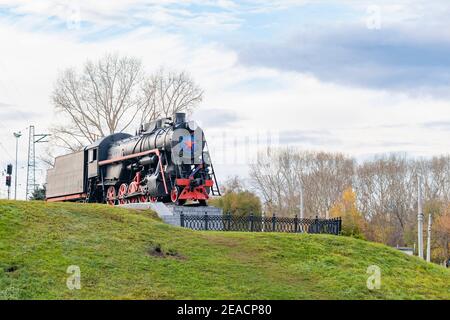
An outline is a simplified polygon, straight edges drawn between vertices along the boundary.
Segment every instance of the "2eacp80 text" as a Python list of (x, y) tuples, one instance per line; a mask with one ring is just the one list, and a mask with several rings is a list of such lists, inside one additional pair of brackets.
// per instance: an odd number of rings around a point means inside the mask
[(270, 315), (272, 311), (271, 305), (251, 305), (253, 304), (244, 305), (236, 304), (238, 305), (231, 304), (227, 304), (229, 305), (222, 305), (221, 308), (221, 314), (224, 315)]

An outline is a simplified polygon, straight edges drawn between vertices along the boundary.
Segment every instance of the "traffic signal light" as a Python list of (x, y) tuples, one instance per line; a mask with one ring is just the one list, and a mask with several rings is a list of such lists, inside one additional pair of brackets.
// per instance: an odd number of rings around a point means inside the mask
[(7, 175), (11, 175), (13, 170), (13, 168), (12, 164), (8, 164), (7, 167)]
[(10, 187), (11, 185), (11, 177), (12, 176), (8, 175), (6, 177), (6, 186)]

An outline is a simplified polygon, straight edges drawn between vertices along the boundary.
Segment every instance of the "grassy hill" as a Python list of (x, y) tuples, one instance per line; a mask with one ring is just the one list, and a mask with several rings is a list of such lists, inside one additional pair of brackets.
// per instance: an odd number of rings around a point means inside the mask
[[(0, 299), (19, 299), (128, 299), (359, 299), (450, 299), (450, 272), (442, 267), (427, 263), (382, 245), (338, 236), (270, 233), (200, 232), (173, 227), (160, 222), (153, 214), (99, 205), (10, 201), (0, 201)], [(381, 267), (381, 289), (372, 291), (366, 288), (367, 268), (370, 264)], [(81, 268), (81, 290), (70, 290), (66, 287), (67, 267), (75, 264)]]

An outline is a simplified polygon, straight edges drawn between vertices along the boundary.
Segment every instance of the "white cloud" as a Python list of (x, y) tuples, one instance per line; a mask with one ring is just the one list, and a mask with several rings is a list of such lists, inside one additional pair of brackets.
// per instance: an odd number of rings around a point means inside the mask
[[(111, 51), (140, 57), (149, 70), (157, 68), (161, 65), (190, 72), (194, 78), (205, 90), (205, 99), (198, 113), (208, 110), (223, 110), (223, 115), (236, 114), (235, 121), (228, 122), (227, 130), (253, 139), (256, 132), (290, 132), (289, 141), (301, 147), (339, 151), (360, 157), (377, 152), (394, 151), (407, 151), (414, 155), (429, 155), (448, 152), (448, 142), (442, 130), (434, 130), (420, 124), (425, 122), (450, 121), (450, 110), (448, 102), (418, 95), (414, 96), (380, 90), (357, 89), (341, 85), (324, 83), (311, 76), (303, 74), (257, 66), (240, 65), (237, 53), (220, 42), (197, 42), (179, 33), (171, 34), (162, 32), (150, 27), (141, 27), (127, 34), (91, 42), (80, 42), (74, 32), (46, 33), (8, 24), (0, 24), (0, 38), (4, 44), (0, 64), (0, 103), (10, 105), (6, 107), (1, 105), (0, 134), (4, 137), (1, 142), (9, 152), (0, 152), (0, 165), (4, 167), (14, 153), (14, 139), (11, 132), (25, 129), (33, 120), (38, 132), (45, 132), (53, 117), (53, 109), (49, 99), (58, 71), (66, 67), (79, 66), (88, 58), (93, 59)], [(204, 127), (210, 145), (217, 150), (217, 168), (220, 178), (237, 172), (245, 176), (246, 166), (220, 162), (221, 139), (215, 138), (221, 133), (216, 120), (214, 126)], [(94, 11), (107, 15), (114, 21), (113, 17), (129, 5), (106, 2), (100, 2), (92, 13), (85, 9), (96, 20)], [(45, 14), (54, 10), (33, 1), (33, 5), (22, 1), (22, 12), (39, 12)], [(307, 141), (300, 136), (297, 143), (291, 134), (297, 132), (327, 133), (324, 138)], [(22, 136), (20, 147), (21, 166), (25, 165), (27, 136)], [(25, 170), (21, 169), (21, 194), (23, 198)], [(43, 182), (44, 174), (40, 171), (39, 182)], [(221, 3), (232, 10), (236, 6)], [(40, 145), (38, 151), (43, 152)]]
[(57, 23), (71, 24), (73, 19), (79, 20), (81, 26), (89, 25), (88, 29), (79, 28), (77, 33), (81, 38), (85, 33), (100, 32), (107, 32), (109, 28), (126, 30), (132, 28), (148, 25), (165, 29), (182, 28), (189, 28), (196, 32), (202, 30), (206, 33), (216, 30), (228, 30), (239, 27), (241, 20), (233, 13), (239, 6), (235, 2), (226, 0), (216, 1), (209, 1), (191, 0), (185, 1), (159, 0), (148, 1), (142, 0), (114, 1), (73, 1), (65, 0), (32, 1), (20, 0), (16, 1), (0, 0), (0, 10), (2, 5), (9, 10), (10, 21), (23, 28), (29, 30), (39, 28), (44, 28), (49, 31), (55, 29), (61, 31)]

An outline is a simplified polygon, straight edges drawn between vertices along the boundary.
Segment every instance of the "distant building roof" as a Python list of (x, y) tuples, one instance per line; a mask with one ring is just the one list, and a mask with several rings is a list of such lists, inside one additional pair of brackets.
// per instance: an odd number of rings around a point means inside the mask
[(412, 255), (413, 255), (414, 251), (414, 248), (406, 247), (395, 247), (396, 249), (401, 251), (407, 254)]

